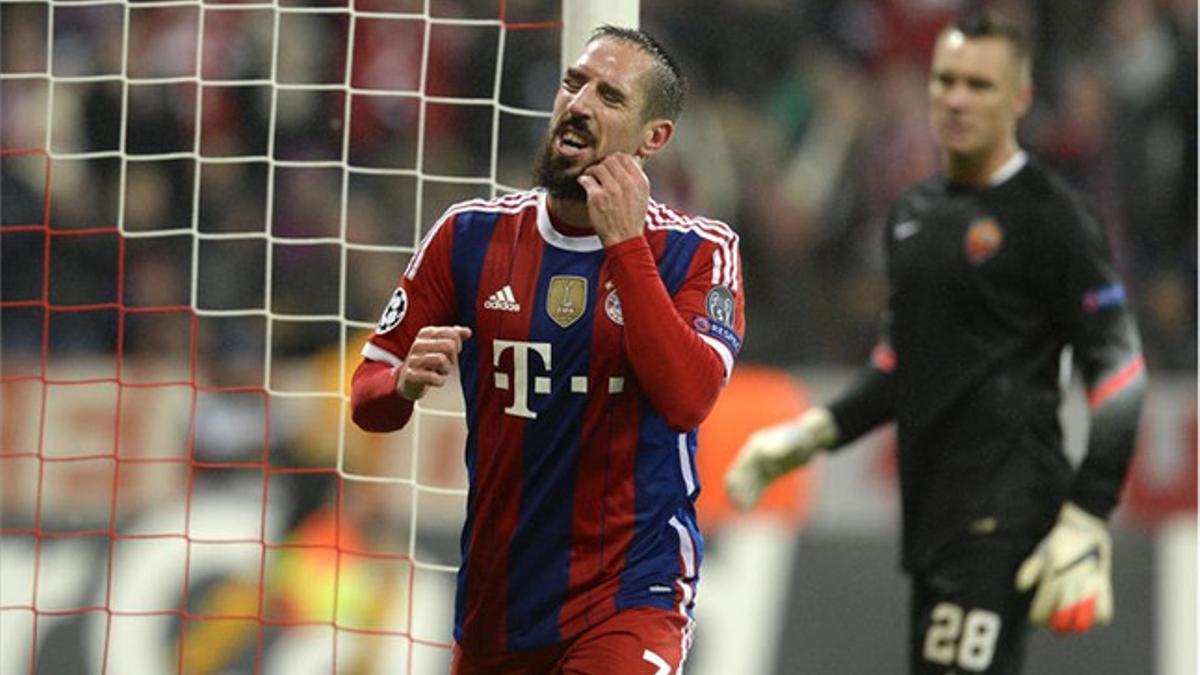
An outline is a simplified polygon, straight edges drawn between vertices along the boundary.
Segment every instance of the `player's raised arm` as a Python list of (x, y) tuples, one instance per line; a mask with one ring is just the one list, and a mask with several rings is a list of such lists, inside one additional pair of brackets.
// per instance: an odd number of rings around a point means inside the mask
[(374, 333), (362, 348), (363, 359), (353, 374), (351, 386), (351, 413), (353, 421), (365, 431), (386, 432), (402, 428), (410, 418), (415, 400), (422, 397), (429, 386), (443, 386), (455, 365), (464, 341), (472, 335), (469, 328), (455, 325), (455, 290), (450, 265), (454, 217), (449, 211), (431, 229), (414, 254), (397, 287), (382, 314)]
[[(696, 427), (710, 412), (733, 365), (744, 329), (744, 320), (740, 293), (735, 296), (728, 286), (712, 283), (710, 274), (702, 272), (691, 277), (693, 289), (683, 288), (672, 299), (663, 283), (648, 242), (640, 236), (622, 242), (607, 249), (614, 281), (622, 302), (628, 358), (642, 388), (651, 402), (673, 429), (686, 430)], [(707, 318), (695, 296), (702, 292), (715, 294), (728, 302), (728, 313), (718, 318)], [(706, 287), (704, 291), (693, 290), (696, 282)], [(710, 333), (720, 333), (722, 338), (713, 337)]]
[[(702, 248), (707, 251), (714, 239), (722, 250), (714, 255), (725, 268), (724, 277), (712, 274), (713, 260), (695, 252), (688, 279), (672, 299), (659, 273), (658, 265), (644, 232), (650, 200), (650, 186), (639, 158), (654, 154), (670, 140), (674, 126), (669, 119), (651, 119), (644, 125), (642, 142), (636, 155), (615, 152), (585, 170), (578, 180), (587, 195), (587, 218), (606, 248), (614, 283), (621, 298), (629, 360), (642, 388), (654, 406), (672, 428), (685, 431), (695, 427), (708, 415), (732, 366), (744, 330), (743, 301), (740, 292), (735, 295), (729, 287), (738, 288), (731, 275), (739, 269), (736, 237), (725, 225), (692, 223), (693, 228), (710, 238)], [(721, 322), (736, 344), (731, 346), (714, 340), (717, 350), (705, 342), (702, 331), (688, 324), (701, 313), (696, 297), (697, 282), (702, 282), (702, 294), (721, 286), (729, 300), (729, 312)]]

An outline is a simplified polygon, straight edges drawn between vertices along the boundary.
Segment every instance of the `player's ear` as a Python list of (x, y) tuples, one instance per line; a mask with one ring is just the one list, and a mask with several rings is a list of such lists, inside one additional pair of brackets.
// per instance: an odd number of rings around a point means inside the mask
[(1031, 106), (1033, 101), (1033, 89), (1032, 84), (1029, 78), (1023, 78), (1019, 85), (1013, 102), (1015, 119), (1020, 119), (1027, 113)]
[(1029, 62), (1025, 60), (1018, 60), (1015, 64), (1015, 95), (1013, 101), (1013, 111), (1015, 119), (1020, 120), (1029, 110), (1032, 105), (1034, 96), (1033, 87), (1033, 80)]
[(665, 147), (673, 135), (675, 126), (673, 122), (667, 119), (656, 119), (648, 122), (643, 126), (641, 143), (637, 149), (636, 156), (643, 159), (649, 157)]

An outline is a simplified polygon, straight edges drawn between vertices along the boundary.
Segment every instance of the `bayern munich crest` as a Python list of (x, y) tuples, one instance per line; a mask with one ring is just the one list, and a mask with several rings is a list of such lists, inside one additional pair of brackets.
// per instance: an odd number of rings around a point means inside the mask
[(620, 301), (615, 289), (609, 291), (605, 299), (604, 306), (605, 312), (609, 319), (619, 325), (623, 325), (623, 315)]
[(405, 291), (402, 287), (398, 287), (393, 294), (383, 312), (375, 330), (376, 334), (385, 334), (397, 326), (403, 319), (407, 310), (408, 304), (407, 296)]

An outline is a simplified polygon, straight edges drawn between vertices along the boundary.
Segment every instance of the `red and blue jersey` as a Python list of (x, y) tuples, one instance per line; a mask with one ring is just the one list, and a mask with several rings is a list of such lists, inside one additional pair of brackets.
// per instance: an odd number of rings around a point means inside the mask
[(364, 352), (352, 389), (354, 420), (368, 430), (385, 431), (404, 426), (412, 404), (394, 393), (399, 367), (419, 329), (431, 325), (465, 325), (473, 330), (458, 360), (469, 431), (465, 453), (469, 486), (456, 599), (455, 638), (467, 651), (490, 653), (536, 648), (568, 639), (625, 608), (653, 606), (690, 615), (703, 548), (695, 514), (697, 425), (708, 413), (733, 366), (745, 329), (737, 235), (724, 223), (687, 216), (651, 200), (646, 213), (644, 235), (605, 249), (596, 235), (555, 223), (542, 190), (456, 204), (434, 225), (414, 255)]

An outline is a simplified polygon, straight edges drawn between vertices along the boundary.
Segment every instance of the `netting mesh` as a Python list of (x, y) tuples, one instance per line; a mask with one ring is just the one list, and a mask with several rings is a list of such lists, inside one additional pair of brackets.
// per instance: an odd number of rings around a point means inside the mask
[(347, 418), (348, 379), (360, 347), (427, 224), (451, 202), (527, 187), (528, 158), (543, 132), (558, 69), (558, 3), (372, 0), (351, 3), (31, 2), (0, 1), (0, 206), (2, 444), (0, 460), (0, 673), (357, 673), (444, 672), (448, 660), (458, 530), (464, 510), (461, 397), (453, 388), (422, 402), (412, 424), (400, 434), (372, 436), (356, 431)]

